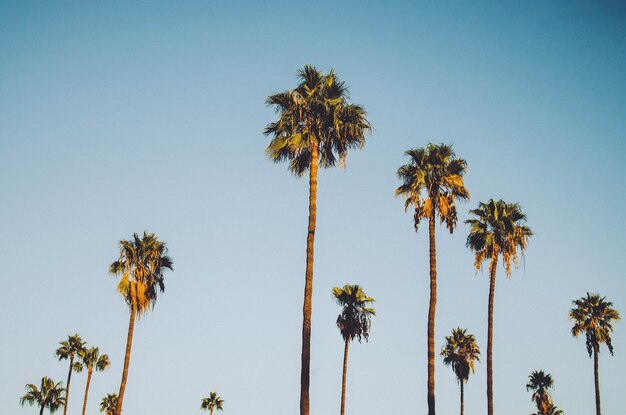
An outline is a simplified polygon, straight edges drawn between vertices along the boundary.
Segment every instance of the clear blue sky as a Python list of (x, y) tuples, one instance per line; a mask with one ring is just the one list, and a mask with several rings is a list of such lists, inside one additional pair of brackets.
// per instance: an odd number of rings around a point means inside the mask
[[(112, 357), (111, 369), (93, 376), (88, 413), (95, 415), (100, 398), (119, 387), (129, 313), (106, 269), (117, 256), (117, 241), (147, 229), (167, 241), (176, 270), (166, 276), (167, 291), (136, 329), (125, 406), (126, 414), (199, 414), (201, 398), (216, 390), (225, 399), (225, 414), (294, 414), (298, 411), (301, 310), (304, 275), (308, 185), (265, 158), (263, 128), (276, 117), (263, 103), (267, 95), (295, 86), (295, 70), (310, 62), (325, 71), (333, 67), (351, 88), (353, 100), (366, 107), (375, 129), (363, 151), (349, 154), (347, 171), (331, 170), (320, 173), (314, 296), (312, 367), (312, 414), (339, 412), (342, 348), (331, 287), (359, 282), (378, 303), (370, 341), (350, 348), (347, 413), (407, 415), (426, 412), (427, 233), (414, 234), (411, 217), (393, 195), (404, 150), (433, 142), (450, 142), (470, 166), (465, 180), (473, 199), (460, 207), (460, 224), (454, 235), (439, 231), (439, 292), (436, 349), (454, 326), (467, 327), (486, 354), (487, 275), (474, 273), (472, 255), (465, 247), (467, 210), (492, 197), (520, 203), (535, 233), (522, 266), (508, 282), (500, 268), (495, 299), (494, 377), (496, 413), (526, 415), (533, 410), (525, 385), (531, 370), (546, 370), (555, 377), (554, 401), (569, 415), (593, 413), (593, 361), (587, 357), (584, 340), (571, 338), (567, 313), (572, 301), (589, 291), (604, 294), (626, 316), (626, 193), (626, 5), (623, 1), (441, 2), (240, 2), (1, 2), (0, 7), (0, 251), (2, 290), (0, 305), (0, 413), (35, 414), (37, 409), (18, 407), (25, 385), (46, 375), (64, 381), (67, 367), (53, 358), (57, 342), (74, 331)], [(617, 415), (624, 407), (623, 372), (626, 367), (626, 326), (622, 321), (614, 332), (615, 357), (604, 348), (599, 359), (603, 412)], [(458, 412), (458, 390), (452, 371), (436, 362), (437, 413), (452, 414)], [(466, 413), (486, 412), (485, 364), (480, 364), (466, 387)], [(80, 411), (86, 374), (73, 377), (70, 414)]]

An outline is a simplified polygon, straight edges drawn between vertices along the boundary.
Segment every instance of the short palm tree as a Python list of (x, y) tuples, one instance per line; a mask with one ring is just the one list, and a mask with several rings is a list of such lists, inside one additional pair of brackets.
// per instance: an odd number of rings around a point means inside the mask
[(349, 103), (348, 88), (337, 77), (334, 71), (324, 74), (313, 66), (307, 65), (297, 73), (299, 83), (295, 89), (271, 95), (266, 99), (266, 104), (274, 108), (278, 115), (278, 120), (269, 124), (264, 131), (264, 135), (273, 137), (265, 152), (273, 162), (289, 161), (289, 172), (299, 177), (309, 172), (309, 214), (307, 236), (306, 261), (302, 335), (300, 415), (309, 415), (309, 398), (312, 302), (314, 250), (316, 223), (317, 183), (318, 167), (327, 168), (334, 166), (338, 163), (344, 166), (348, 150), (362, 148), (365, 142), (365, 135), (371, 131), (371, 127), (366, 118), (366, 112), (360, 105)]
[(223, 405), (224, 401), (218, 396), (216, 392), (210, 392), (210, 397), (202, 399), (201, 409), (208, 410), (210, 411), (210, 415), (212, 415), (214, 410), (223, 411)]
[(538, 412), (537, 415), (544, 415), (552, 407), (554, 407), (550, 391), (554, 384), (552, 376), (541, 370), (537, 371), (533, 371), (529, 377), (529, 380), (526, 386), (527, 391), (534, 391), (530, 399), (536, 404)]
[(113, 393), (109, 394), (101, 400), (100, 407), (99, 411), (105, 413), (105, 415), (114, 415), (117, 406), (118, 398), (117, 394)]
[(91, 379), (94, 369), (97, 371), (104, 371), (110, 364), (109, 358), (107, 354), (100, 355), (97, 347), (85, 349), (79, 353), (82, 365), (86, 368), (88, 374), (85, 391), (82, 415), (85, 415)]
[(487, 391), (488, 415), (493, 415), (493, 382), (492, 359), (493, 333), (493, 318), (496, 271), (498, 259), (501, 255), (507, 277), (511, 277), (511, 261), (517, 266), (518, 260), (518, 248), (523, 256), (532, 232), (526, 224), (526, 216), (517, 203), (507, 203), (501, 200), (490, 200), (486, 203), (480, 202), (478, 208), (469, 212), (476, 217), (465, 222), (471, 225), (466, 244), (475, 254), (475, 260), (474, 264), (476, 271), (480, 270), (484, 261), (489, 261), (489, 269), (490, 285), (488, 305), (488, 332), (487, 355)]
[(35, 405), (39, 406), (40, 410), (39, 414), (42, 415), (46, 407), (52, 413), (56, 412), (60, 407), (65, 405), (66, 400), (63, 396), (66, 390), (62, 386), (62, 382), (55, 383), (52, 379), (44, 376), (41, 381), (40, 388), (33, 384), (26, 384), (27, 393), (20, 399), (20, 403), (23, 407), (27, 403), (31, 406)]
[(164, 273), (166, 269), (173, 270), (173, 261), (167, 254), (167, 248), (165, 242), (158, 240), (155, 234), (144, 232), (142, 237), (135, 233), (131, 240), (123, 240), (119, 241), (120, 249), (119, 259), (111, 264), (110, 273), (122, 276), (117, 288), (129, 307), (130, 317), (123, 371), (115, 415), (121, 414), (128, 373), (134, 328), (135, 319), (143, 316), (149, 309), (154, 307), (157, 300), (157, 294), (164, 291)]
[(456, 202), (462, 200), (469, 200), (470, 195), (464, 184), (463, 177), (467, 167), (466, 161), (456, 157), (451, 145), (430, 143), (424, 148), (418, 148), (409, 150), (404, 153), (410, 157), (410, 162), (400, 167), (396, 173), (403, 183), (395, 192), (397, 196), (406, 197), (405, 209), (414, 208), (414, 225), (416, 232), (421, 219), (427, 220), (429, 227), (429, 251), (430, 295), (427, 332), (428, 379), (427, 386), (428, 415), (435, 415), (435, 317), (437, 297), (437, 284), (435, 228), (437, 216), (441, 224), (445, 223), (451, 234), (456, 226), (457, 218)]
[(67, 413), (67, 405), (69, 397), (71, 378), (72, 372), (78, 372), (82, 371), (82, 365), (79, 363), (75, 363), (74, 360), (83, 349), (86, 343), (83, 341), (78, 333), (73, 335), (69, 335), (67, 340), (59, 342), (60, 346), (55, 352), (56, 356), (59, 361), (64, 360), (69, 360), (69, 366), (65, 399), (64, 404), (64, 415)]
[(368, 341), (371, 324), (371, 317), (376, 315), (374, 309), (368, 306), (372, 304), (375, 300), (364, 293), (360, 286), (356, 285), (346, 285), (342, 288), (334, 287), (332, 293), (337, 302), (342, 308), (336, 323), (345, 342), (344, 353), (342, 382), (341, 405), (340, 414), (344, 415), (345, 411), (346, 379), (347, 373), (348, 355), (349, 343), (356, 338), (360, 341), (363, 338)]
[(451, 336), (446, 336), (446, 343), (442, 348), (440, 354), (443, 358), (444, 365), (450, 365), (454, 372), (460, 387), (460, 414), (464, 415), (464, 383), (468, 382), (470, 371), (474, 374), (475, 362), (480, 360), (480, 351), (475, 339), (474, 335), (467, 333), (466, 329), (457, 328), (452, 330)]
[(619, 312), (613, 308), (613, 302), (605, 301), (606, 297), (602, 297), (598, 294), (593, 294), (587, 293), (586, 297), (581, 298), (573, 301), (575, 307), (569, 311), (569, 318), (575, 323), (571, 330), (572, 335), (576, 337), (584, 332), (586, 339), (586, 345), (589, 356), (593, 355), (594, 361), (595, 394), (596, 406), (596, 415), (601, 415), (599, 382), (598, 369), (598, 354), (600, 351), (600, 344), (605, 343), (611, 355), (613, 355), (613, 347), (610, 334), (613, 332), (613, 322), (620, 320)]

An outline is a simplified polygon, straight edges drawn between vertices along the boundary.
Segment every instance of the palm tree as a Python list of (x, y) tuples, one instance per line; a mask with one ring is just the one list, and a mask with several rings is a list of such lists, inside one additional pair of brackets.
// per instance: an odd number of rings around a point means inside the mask
[(545, 410), (543, 413), (537, 413), (532, 415), (563, 415), (564, 413), (562, 410), (552, 404), (550, 404)]
[(72, 336), (68, 335), (68, 340), (59, 342), (60, 346), (55, 352), (56, 356), (59, 361), (64, 360), (69, 360), (69, 366), (65, 399), (64, 404), (64, 415), (67, 413), (67, 405), (69, 398), (71, 376), (73, 371), (78, 372), (82, 371), (82, 364), (73, 362), (75, 358), (84, 348), (86, 342), (82, 341), (81, 336), (77, 333)]
[(466, 333), (466, 329), (457, 328), (452, 330), (451, 336), (446, 336), (446, 343), (442, 348), (440, 354), (443, 358), (444, 365), (450, 365), (455, 374), (460, 387), (460, 414), (464, 415), (464, 383), (468, 382), (470, 371), (474, 374), (475, 361), (480, 361), (480, 351), (478, 345), (476, 344), (474, 335)]
[(107, 354), (100, 355), (97, 347), (93, 348), (85, 349), (79, 353), (82, 365), (87, 368), (88, 375), (86, 384), (82, 414), (85, 415), (90, 384), (94, 368), (97, 371), (104, 371), (110, 364), (109, 358)]
[(119, 259), (111, 264), (110, 273), (122, 276), (117, 288), (129, 307), (130, 317), (123, 371), (115, 414), (121, 414), (128, 373), (132, 343), (135, 319), (140, 318), (147, 312), (149, 308), (153, 308), (157, 300), (157, 294), (164, 291), (164, 273), (166, 269), (173, 270), (173, 261), (167, 254), (167, 248), (165, 242), (159, 241), (155, 234), (143, 232), (143, 237), (139, 237), (135, 232), (131, 240), (123, 240), (119, 241), (120, 249)]
[(536, 404), (538, 412), (537, 415), (544, 415), (550, 408), (554, 406), (549, 390), (553, 387), (554, 383), (551, 375), (540, 370), (538, 371), (533, 371), (529, 377), (529, 380), (526, 386), (527, 391), (534, 391), (530, 399)]
[(114, 415), (117, 406), (118, 398), (117, 394), (113, 393), (109, 394), (101, 400), (100, 407), (99, 411), (105, 413), (105, 415)]
[(55, 383), (52, 379), (44, 376), (41, 381), (41, 385), (39, 389), (33, 384), (26, 384), (27, 393), (20, 399), (20, 403), (23, 407), (27, 403), (31, 406), (37, 404), (40, 408), (39, 414), (42, 415), (46, 407), (52, 413), (56, 412), (59, 408), (66, 403), (66, 398), (63, 397), (63, 393), (67, 391), (62, 386), (62, 382)]
[(220, 411), (223, 411), (223, 405), (224, 401), (218, 396), (216, 392), (210, 392), (210, 397), (202, 399), (201, 409), (208, 410), (210, 411), (210, 415), (212, 415), (215, 408)]
[(576, 337), (584, 332), (586, 339), (586, 345), (589, 356), (593, 354), (594, 362), (595, 395), (596, 405), (596, 415), (601, 415), (599, 382), (598, 369), (598, 354), (600, 351), (600, 344), (605, 343), (611, 355), (613, 355), (613, 347), (610, 335), (613, 331), (612, 323), (621, 319), (618, 311), (613, 308), (613, 303), (605, 301), (606, 297), (602, 297), (598, 294), (593, 294), (587, 293), (587, 296), (573, 301), (575, 307), (569, 311), (569, 318), (574, 321), (574, 325), (571, 330), (572, 335)]
[(295, 89), (272, 95), (267, 98), (266, 104), (275, 108), (279, 119), (267, 125), (263, 134), (273, 137), (265, 152), (273, 162), (289, 161), (289, 171), (300, 178), (308, 171), (309, 175), (309, 217), (308, 221), (302, 337), (300, 415), (309, 415), (310, 354), (314, 250), (316, 218), (317, 184), (318, 167), (328, 168), (340, 163), (344, 168), (348, 150), (364, 147), (365, 134), (371, 132), (371, 127), (366, 118), (366, 111), (359, 105), (349, 103), (348, 88), (337, 77), (333, 69), (326, 75), (312, 66), (307, 65), (297, 73), (299, 84)]
[(345, 398), (348, 355), (349, 343), (356, 338), (361, 342), (362, 337), (368, 341), (371, 324), (371, 317), (376, 315), (375, 310), (367, 305), (372, 304), (375, 300), (364, 293), (359, 285), (344, 285), (343, 289), (338, 287), (333, 288), (332, 293), (339, 305), (342, 306), (342, 310), (337, 319), (336, 323), (345, 342), (344, 353), (342, 382), (341, 405), (340, 415), (345, 414)]
[(488, 307), (488, 335), (487, 358), (487, 391), (488, 415), (493, 415), (493, 387), (492, 356), (493, 334), (493, 312), (497, 262), (501, 254), (507, 277), (511, 277), (511, 261), (517, 266), (518, 260), (518, 247), (523, 255), (532, 232), (530, 228), (526, 226), (526, 216), (521, 210), (519, 204), (515, 203), (510, 204), (501, 200), (495, 201), (491, 199), (487, 204), (480, 202), (478, 208), (470, 211), (477, 218), (468, 220), (464, 223), (470, 224), (470, 230), (466, 244), (475, 254), (475, 260), (474, 264), (476, 271), (480, 270), (484, 261), (489, 261), (490, 285)]
[(396, 195), (406, 197), (405, 210), (412, 206), (414, 210), (414, 226), (417, 233), (419, 223), (423, 219), (428, 219), (429, 225), (430, 299), (429, 304), (427, 336), (428, 362), (428, 380), (427, 387), (428, 415), (435, 415), (435, 314), (437, 298), (437, 282), (435, 226), (437, 215), (441, 223), (445, 223), (451, 234), (456, 226), (457, 219), (456, 200), (469, 200), (470, 195), (464, 184), (463, 177), (467, 167), (466, 161), (456, 157), (451, 145), (429, 143), (425, 148), (410, 149), (404, 153), (410, 157), (410, 162), (400, 167), (397, 172), (398, 177), (403, 181), (402, 185), (396, 189)]

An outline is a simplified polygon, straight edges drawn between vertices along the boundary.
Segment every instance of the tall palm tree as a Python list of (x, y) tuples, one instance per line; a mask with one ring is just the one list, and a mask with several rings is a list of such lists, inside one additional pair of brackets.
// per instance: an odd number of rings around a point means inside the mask
[(82, 371), (82, 365), (79, 363), (75, 363), (74, 360), (79, 353), (83, 350), (86, 343), (81, 339), (80, 335), (77, 333), (73, 335), (69, 335), (67, 340), (59, 342), (60, 346), (55, 352), (56, 356), (59, 361), (64, 360), (69, 360), (69, 366), (65, 399), (64, 404), (64, 415), (67, 415), (67, 404), (69, 399), (70, 385), (72, 372), (78, 372)]
[(455, 374), (460, 387), (460, 414), (464, 415), (464, 383), (468, 382), (470, 371), (474, 374), (475, 362), (480, 360), (480, 350), (475, 340), (475, 336), (467, 333), (466, 329), (457, 328), (452, 330), (451, 336), (446, 336), (446, 343), (442, 348), (440, 354), (443, 358), (444, 365), (450, 365)]
[(23, 407), (27, 403), (31, 406), (37, 404), (40, 408), (39, 414), (42, 415), (46, 407), (52, 414), (67, 402), (63, 395), (66, 390), (62, 386), (62, 382), (55, 383), (52, 379), (44, 376), (42, 379), (40, 388), (33, 384), (26, 384), (27, 393), (20, 399), (20, 403)]
[(606, 297), (602, 297), (598, 294), (593, 294), (587, 293), (586, 297), (581, 298), (573, 301), (575, 307), (569, 311), (569, 318), (575, 323), (571, 330), (572, 335), (576, 337), (584, 332), (586, 339), (586, 345), (589, 356), (593, 354), (594, 362), (595, 395), (596, 407), (596, 415), (601, 415), (599, 382), (598, 369), (598, 354), (600, 351), (600, 344), (605, 343), (611, 355), (613, 355), (613, 347), (610, 335), (613, 331), (612, 323), (620, 319), (619, 312), (613, 308), (613, 302), (605, 301)]
[(117, 394), (113, 393), (109, 394), (101, 400), (100, 407), (99, 411), (105, 413), (105, 415), (114, 415), (117, 406), (118, 398)]
[(553, 379), (551, 375), (541, 370), (537, 371), (533, 371), (529, 377), (529, 380), (526, 386), (527, 391), (534, 391), (530, 399), (537, 405), (538, 415), (544, 415), (552, 407), (554, 407), (550, 391), (554, 384)]
[(135, 320), (142, 317), (149, 309), (154, 307), (157, 300), (157, 294), (164, 291), (164, 273), (166, 269), (173, 270), (173, 261), (167, 254), (167, 248), (165, 242), (159, 241), (154, 233), (148, 233), (144, 231), (142, 238), (135, 232), (131, 240), (123, 240), (119, 241), (120, 249), (119, 259), (111, 264), (110, 273), (122, 276), (117, 288), (129, 307), (130, 316), (122, 378), (118, 395), (118, 400), (115, 415), (121, 414), (125, 389), (127, 380)]
[(103, 371), (111, 364), (107, 354), (100, 355), (97, 347), (93, 348), (85, 349), (79, 353), (82, 365), (87, 368), (88, 375), (86, 384), (82, 414), (85, 415), (89, 389), (94, 368), (97, 371)]
[(344, 353), (342, 382), (341, 405), (340, 414), (344, 415), (345, 409), (346, 381), (349, 343), (356, 338), (361, 342), (362, 337), (368, 341), (371, 324), (371, 317), (376, 315), (375, 310), (369, 306), (376, 300), (367, 296), (359, 285), (344, 285), (343, 289), (338, 287), (333, 288), (332, 293), (339, 305), (342, 306), (342, 310), (337, 319), (336, 323), (345, 342)]
[(216, 392), (210, 392), (210, 397), (202, 399), (201, 409), (208, 410), (210, 411), (210, 415), (212, 415), (214, 410), (216, 409), (223, 412), (223, 405), (224, 401), (218, 396)]
[(398, 177), (402, 180), (402, 185), (396, 189), (396, 195), (406, 197), (405, 209), (414, 208), (414, 226), (417, 233), (419, 223), (423, 219), (428, 220), (429, 228), (430, 299), (429, 303), (427, 337), (428, 375), (427, 391), (428, 409), (428, 415), (435, 415), (435, 316), (437, 297), (437, 281), (435, 225), (438, 216), (440, 223), (445, 223), (451, 234), (454, 230), (457, 220), (456, 202), (462, 200), (469, 200), (470, 195), (464, 184), (463, 177), (467, 167), (466, 161), (456, 157), (451, 145), (429, 143), (426, 147), (408, 150), (404, 153), (410, 157), (410, 162), (400, 167), (397, 172)]
[(493, 382), (492, 359), (493, 333), (493, 316), (496, 273), (498, 259), (501, 255), (507, 277), (511, 277), (511, 261), (517, 266), (518, 260), (518, 248), (523, 256), (529, 237), (532, 236), (532, 231), (526, 224), (526, 217), (517, 203), (507, 203), (501, 200), (497, 201), (492, 199), (485, 203), (479, 202), (478, 208), (469, 212), (476, 217), (468, 220), (464, 223), (470, 224), (470, 230), (466, 244), (475, 254), (475, 260), (474, 264), (476, 271), (480, 270), (484, 261), (489, 261), (490, 287), (488, 305), (488, 335), (487, 358), (487, 391), (488, 415), (493, 415)]
[(302, 336), (300, 414), (309, 415), (310, 350), (313, 280), (314, 244), (316, 225), (316, 211), (318, 167), (328, 168), (340, 163), (344, 168), (348, 150), (364, 147), (365, 135), (371, 131), (371, 127), (366, 118), (366, 112), (360, 105), (349, 103), (348, 88), (337, 77), (333, 69), (326, 75), (313, 66), (307, 65), (297, 73), (299, 84), (295, 89), (271, 95), (266, 99), (266, 104), (274, 108), (278, 115), (278, 120), (267, 125), (263, 134), (273, 137), (265, 152), (273, 162), (289, 161), (289, 171), (296, 176), (301, 177), (308, 171), (309, 175), (309, 217), (308, 222)]

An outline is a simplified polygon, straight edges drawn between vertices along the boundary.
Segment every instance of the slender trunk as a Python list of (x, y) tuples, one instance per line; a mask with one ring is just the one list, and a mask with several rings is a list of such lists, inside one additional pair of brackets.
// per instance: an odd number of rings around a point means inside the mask
[(44, 410), (45, 406), (41, 406), (39, 414), (42, 415), (43, 415)]
[(463, 415), (463, 414), (465, 407), (464, 401), (463, 398), (464, 397), (463, 392), (463, 381), (461, 378), (461, 415)]
[(494, 412), (493, 407), (493, 384), (492, 363), (493, 329), (493, 318), (494, 300), (496, 276), (497, 258), (497, 253), (494, 252), (494, 254), (491, 259), (490, 266), (490, 285), (488, 305), (488, 334), (487, 357), (487, 393), (488, 415), (493, 415)]
[(82, 415), (85, 415), (88, 397), (88, 393), (93, 370), (94, 369), (90, 368), (88, 370), (88, 376), (85, 390), (83, 407), (82, 411)]
[(596, 415), (601, 415), (600, 398), (599, 380), (598, 365), (598, 346), (594, 345), (594, 369), (595, 391), (596, 411)]
[(347, 338), (345, 341), (344, 355), (343, 366), (342, 387), (341, 402), (341, 406), (340, 415), (345, 415), (345, 403), (346, 387), (347, 373), (348, 357), (349, 341)]
[(317, 184), (318, 158), (318, 150), (315, 146), (311, 153), (310, 177), (309, 182), (310, 189), (309, 196), (309, 216), (307, 241), (305, 283), (303, 313), (302, 346), (301, 363), (301, 380), (300, 415), (309, 415), (309, 395), (310, 373), (311, 326), (312, 304), (313, 278), (314, 246), (314, 242), (316, 223), (316, 206)]
[(214, 414), (213, 413), (214, 408), (212, 406), (210, 410), (210, 415)]
[(122, 412), (123, 399), (127, 380), (132, 344), (135, 320), (137, 311), (136, 298), (136, 285), (132, 282), (130, 287), (131, 291), (131, 305), (129, 326), (128, 330), (123, 372), (119, 391), (115, 414), (120, 415)]
[(436, 253), (435, 230), (435, 215), (434, 211), (429, 220), (429, 238), (430, 272), (430, 299), (428, 317), (428, 336), (427, 343), (428, 355), (428, 380), (427, 384), (428, 388), (427, 398), (428, 402), (428, 415), (435, 415), (435, 335), (435, 313), (437, 297), (437, 288)]
[(64, 415), (68, 414), (67, 413), (67, 408), (69, 399), (70, 385), (72, 372), (74, 356), (70, 354), (70, 362), (68, 375), (67, 380), (67, 384), (65, 398), (64, 411)]

